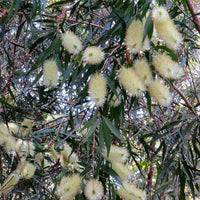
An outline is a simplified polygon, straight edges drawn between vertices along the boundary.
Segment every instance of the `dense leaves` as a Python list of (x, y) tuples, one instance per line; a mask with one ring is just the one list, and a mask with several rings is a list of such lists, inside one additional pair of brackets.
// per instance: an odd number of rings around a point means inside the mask
[[(144, 0), (135, 1), (129, 0), (82, 0), (74, 1), (38, 0), (30, 1), (14, 0), (9, 6), (7, 1), (1, 0), (0, 5), (0, 138), (0, 194), (2, 199), (58, 199), (61, 193), (63, 177), (78, 173), (82, 180), (80, 192), (76, 194), (75, 199), (86, 199), (84, 192), (88, 179), (96, 178), (103, 184), (104, 192), (102, 199), (121, 200), (119, 189), (125, 181), (122, 175), (127, 169), (131, 174), (129, 181), (146, 193), (147, 199), (200, 199), (200, 125), (199, 121), (200, 107), (200, 97), (199, 34), (192, 20), (192, 16), (185, 1), (157, 1), (153, 2)], [(153, 78), (160, 78), (173, 95), (170, 105), (159, 105), (156, 98), (148, 91), (149, 85), (144, 86), (145, 92), (138, 91), (140, 95), (132, 95), (118, 78), (122, 66), (131, 69), (136, 59), (145, 58), (149, 65)], [(152, 9), (163, 4), (184, 39), (178, 49), (169, 49), (156, 32), (151, 13)], [(155, 69), (153, 62), (153, 56), (163, 53), (169, 55), (172, 60), (178, 62), (184, 73), (179, 80), (164, 78)], [(126, 32), (131, 23), (136, 20), (141, 21), (143, 33), (139, 36), (144, 44), (149, 39), (149, 45), (132, 54), (126, 46), (127, 38)], [(95, 106), (95, 99), (91, 99), (89, 84), (92, 75), (100, 73), (107, 83), (106, 93), (103, 106)], [(128, 160), (122, 165), (127, 168), (114, 170), (114, 164), (101, 154), (106, 148), (108, 157), (112, 145), (123, 147), (129, 151)], [(53, 59), (58, 67), (59, 81), (55, 87), (48, 87), (44, 86), (43, 63), (49, 59)], [(84, 48), (77, 54), (69, 53), (62, 44), (63, 34), (68, 30), (79, 36)], [(84, 56), (84, 50), (90, 46), (99, 46), (105, 54), (100, 60), (97, 54), (96, 62), (91, 63), (87, 62)], [(27, 179), (31, 172), (22, 164), (24, 160), (35, 167), (34, 175)], [(13, 177), (19, 174), (18, 180), (14, 185), (5, 184), (9, 177)], [(11, 140), (5, 139), (6, 133)]]

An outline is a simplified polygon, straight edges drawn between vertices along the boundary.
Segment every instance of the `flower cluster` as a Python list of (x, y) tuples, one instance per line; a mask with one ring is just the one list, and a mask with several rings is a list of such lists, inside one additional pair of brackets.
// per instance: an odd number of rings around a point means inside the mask
[(171, 57), (165, 54), (160, 54), (156, 56), (154, 56), (153, 60), (153, 64), (157, 72), (158, 71), (164, 78), (179, 79), (183, 74), (183, 70), (178, 64), (178, 63), (172, 60)]
[(161, 7), (155, 7), (152, 11), (152, 18), (155, 25), (155, 27), (159, 37), (165, 42), (168, 47), (173, 49), (177, 49), (179, 45), (182, 41), (182, 37), (178, 31), (177, 31), (176, 27), (170, 17), (167, 11), (164, 7), (160, 6)]
[(142, 50), (145, 50), (149, 48), (149, 42), (148, 38), (145, 38), (144, 43), (143, 40), (144, 25), (140, 20), (136, 20), (131, 23), (126, 32), (126, 45), (128, 50), (132, 53), (137, 53)]
[(73, 33), (74, 32), (68, 31), (64, 33), (62, 37), (62, 44), (67, 51), (71, 54), (74, 54), (75, 55), (79, 53), (83, 48), (83, 46), (81, 40)]
[(101, 107), (105, 103), (107, 91), (107, 85), (106, 81), (102, 76), (101, 74), (96, 74), (92, 76), (90, 81), (89, 84), (89, 94), (93, 101), (95, 102), (96, 106)]
[(104, 158), (112, 163), (112, 167), (120, 177), (122, 180), (126, 180), (127, 178), (131, 176), (131, 173), (127, 166), (127, 165), (124, 164), (126, 161), (129, 155), (127, 149), (122, 147), (119, 147), (115, 145), (111, 145), (110, 151), (108, 155), (107, 149), (104, 149), (102, 154)]
[(125, 182), (122, 184), (124, 185), (119, 188), (117, 192), (120, 197), (124, 200), (146, 200), (146, 196), (145, 192), (135, 187), (135, 185), (131, 183)]
[[(127, 90), (130, 95), (133, 96), (138, 96), (142, 94), (142, 92), (148, 90), (150, 93), (160, 105), (167, 106), (171, 103), (171, 94), (169, 90), (160, 79), (153, 79), (150, 67), (146, 59), (142, 58), (144, 59), (139, 59), (135, 61), (135, 62), (131, 68), (127, 68), (123, 67), (118, 76), (119, 81), (125, 90)], [(155, 56), (153, 60), (153, 65), (154, 63), (155, 68), (163, 77), (172, 78), (178, 78), (182, 75), (182, 71), (178, 64), (171, 59), (168, 55), (162, 54), (164, 55)]]
[(124, 88), (124, 89), (128, 91), (131, 96), (137, 96), (141, 95), (142, 92), (146, 90), (145, 86), (144, 85), (140, 79), (136, 72), (133, 68), (128, 68), (122, 67), (122, 69), (119, 74), (118, 77), (119, 81)]
[[(62, 44), (67, 51), (71, 54), (76, 55), (83, 49), (83, 46), (81, 41), (73, 32), (69, 31), (68, 31), (64, 33), (62, 37)], [(104, 59), (105, 55), (101, 48), (100, 48), (96, 46), (88, 46), (84, 51), (83, 56), (83, 60), (85, 63), (95, 65), (101, 63)]]
[(70, 200), (74, 198), (78, 193), (81, 193), (81, 177), (79, 175), (75, 174), (71, 175), (73, 176), (65, 177), (63, 177), (61, 181), (59, 186), (57, 188), (57, 193), (61, 200)]
[(85, 188), (84, 193), (88, 200), (98, 200), (102, 199), (104, 193), (103, 186), (101, 182), (95, 179), (90, 179), (92, 180), (89, 180), (86, 184)]
[(149, 86), (149, 91), (151, 96), (153, 96), (160, 105), (167, 106), (171, 103), (171, 94), (169, 90), (160, 79), (157, 79), (153, 80)]
[(43, 68), (44, 84), (47, 87), (56, 87), (58, 83), (59, 76), (57, 64), (55, 60), (53, 59), (49, 59), (44, 62)]

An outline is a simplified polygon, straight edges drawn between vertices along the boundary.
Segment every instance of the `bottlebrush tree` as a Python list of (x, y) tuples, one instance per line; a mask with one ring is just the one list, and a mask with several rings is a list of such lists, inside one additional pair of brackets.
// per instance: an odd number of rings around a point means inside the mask
[(0, 142), (0, 191), (1, 199), (32, 199), (91, 200), (120, 200), (199, 199), (200, 185), (200, 84), (199, 45), (200, 21), (198, 15), (198, 3), (191, 0), (181, 0), (171, 1), (159, 0), (155, 1), (141, 0), (136, 1), (128, 0), (36, 0), (32, 1), (14, 0), (10, 2), (0, 0)]

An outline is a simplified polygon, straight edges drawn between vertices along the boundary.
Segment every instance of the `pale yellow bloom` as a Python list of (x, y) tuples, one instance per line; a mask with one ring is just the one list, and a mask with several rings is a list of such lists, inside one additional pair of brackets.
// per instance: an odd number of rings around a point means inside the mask
[(8, 135), (3, 135), (5, 134), (0, 133), (0, 145), (5, 145), (6, 152), (7, 151), (14, 151), (16, 147), (16, 142), (15, 137), (14, 137), (8, 133)]
[(142, 92), (146, 90), (145, 86), (144, 85), (136, 73), (133, 68), (128, 68), (122, 67), (122, 69), (119, 74), (118, 77), (119, 81), (125, 90), (127, 90), (131, 96), (137, 96), (141, 95)]
[(80, 176), (79, 176), (75, 174), (70, 177), (63, 177), (61, 181), (59, 186), (57, 188), (57, 192), (60, 197), (60, 199), (65, 200), (72, 200), (77, 194), (81, 192), (81, 180)]
[(64, 33), (62, 37), (62, 44), (67, 51), (71, 54), (77, 55), (82, 49), (83, 47), (81, 40), (72, 32), (70, 31), (68, 31)]
[(17, 124), (13, 123), (8, 123), (8, 125), (10, 132), (15, 133), (13, 134), (17, 134), (19, 131), (19, 126)]
[[(119, 93), (121, 92), (119, 86), (116, 90), (117, 95), (114, 94), (111, 99), (109, 103), (110, 106), (112, 107), (116, 107), (120, 105), (122, 99), (122, 95)], [(108, 98), (109, 100), (110, 96), (110, 94)]]
[(29, 119), (24, 119), (24, 120), (21, 125), (20, 132), (22, 136), (25, 136), (29, 134), (32, 129), (33, 125), (34, 125), (34, 121)]
[(109, 151), (109, 156), (107, 156), (107, 150), (106, 148), (104, 149), (102, 155), (103, 153), (103, 156), (105, 159), (110, 161), (111, 162), (117, 162), (124, 163), (127, 159), (129, 155), (129, 154), (126, 148), (117, 146), (115, 145), (111, 145), (110, 152)]
[(47, 87), (56, 87), (58, 83), (59, 76), (57, 64), (55, 60), (53, 59), (49, 59), (44, 62), (43, 69), (44, 81), (44, 85)]
[(100, 48), (96, 46), (91, 46), (89, 47), (88, 47), (85, 49), (83, 57), (85, 63), (86, 62), (87, 64), (91, 64), (93, 65), (101, 63), (104, 59), (105, 55), (101, 48)]
[(177, 49), (182, 41), (182, 37), (180, 33), (177, 31), (176, 27), (173, 22), (170, 18), (168, 13), (164, 7), (157, 7), (153, 9), (152, 13), (152, 17), (157, 31), (158, 35), (166, 44), (169, 48), (173, 49)]
[(19, 165), (18, 163), (18, 166), (16, 170), (15, 171), (22, 177), (26, 179), (28, 179), (32, 178), (35, 173), (36, 169), (36, 167), (32, 164), (26, 161), (22, 161)]
[(144, 85), (148, 86), (150, 83), (152, 79), (152, 75), (150, 67), (146, 59), (142, 58), (144, 59), (138, 60), (136, 60), (133, 66), (137, 74), (140, 78), (143, 81)]
[(6, 124), (2, 123), (0, 123), (0, 134), (5, 135), (9, 135), (9, 132), (7, 127)]
[(72, 170), (75, 169), (79, 171), (80, 173), (82, 170), (82, 169), (81, 165), (78, 164), (79, 160), (79, 159), (76, 153), (74, 151), (72, 154), (72, 150), (71, 147), (67, 144), (65, 144), (64, 147), (63, 151), (61, 151), (60, 155), (59, 159), (60, 157), (60, 163), (62, 167), (66, 167), (66, 163), (67, 163), (67, 167)]
[(21, 157), (25, 157), (30, 154), (31, 155), (33, 156), (34, 155), (34, 151), (35, 147), (33, 143), (30, 141), (29, 141), (18, 139), (16, 143), (16, 151), (17, 151), (19, 156)]
[(165, 78), (169, 78), (176, 79), (180, 78), (183, 74), (183, 70), (179, 65), (179, 64), (171, 59), (171, 57), (165, 54), (160, 54), (162, 55), (158, 55), (153, 58), (153, 64), (155, 67), (156, 71), (157, 71)]
[(119, 176), (122, 180), (126, 180), (126, 179), (131, 177), (131, 172), (126, 165), (123, 164), (118, 162), (112, 162), (112, 168)]
[(5, 140), (4, 138), (5, 143), (5, 147), (7, 151), (14, 151), (16, 148), (16, 141), (15, 137), (11, 136), (5, 136)]
[(137, 53), (142, 50), (144, 51), (145, 50), (150, 48), (149, 40), (147, 36), (143, 42), (144, 25), (146, 23), (143, 23), (139, 20), (134, 20), (130, 25), (127, 30), (126, 33), (126, 39), (125, 37), (127, 49), (132, 53)]
[(5, 180), (3, 184), (0, 188), (0, 196), (3, 192), (3, 194), (7, 194), (12, 191), (12, 190), (17, 183), (19, 182), (20, 176), (18, 174), (14, 173), (13, 173), (11, 174), (10, 174), (6, 180)]
[(165, 85), (161, 80), (157, 79), (155, 80), (153, 80), (149, 86), (148, 90), (149, 90), (151, 96), (153, 96), (158, 103), (159, 104), (164, 106), (168, 106), (171, 102), (171, 94), (167, 86), (165, 86)]
[(100, 75), (102, 74), (96, 74), (92, 76), (90, 81), (89, 84), (89, 95), (92, 99), (95, 102), (96, 106), (100, 107), (104, 105), (105, 99), (107, 92), (107, 85), (106, 80)]
[(35, 159), (34, 159), (36, 163), (40, 166), (45, 168), (46, 167), (50, 165), (50, 163), (46, 160), (48, 159), (45, 159), (43, 155), (41, 154), (43, 153), (38, 153), (35, 157)]
[(146, 196), (145, 192), (135, 187), (136, 186), (130, 183), (124, 182), (123, 184), (117, 192), (120, 197), (124, 200), (146, 200)]
[(154, 22), (158, 23), (162, 23), (167, 21), (170, 20), (170, 17), (167, 11), (164, 7), (160, 6), (161, 7), (155, 7), (152, 11), (152, 18), (154, 21)]
[(103, 190), (103, 186), (101, 182), (97, 180), (93, 179), (91, 180), (89, 180), (86, 184), (84, 193), (88, 200), (101, 200), (103, 196), (104, 192)]
[(139, 20), (134, 20), (130, 25), (127, 30), (126, 33), (126, 45), (128, 49), (131, 53), (136, 53), (140, 51), (141, 49), (142, 51), (143, 45), (143, 34), (144, 28), (142, 22)]

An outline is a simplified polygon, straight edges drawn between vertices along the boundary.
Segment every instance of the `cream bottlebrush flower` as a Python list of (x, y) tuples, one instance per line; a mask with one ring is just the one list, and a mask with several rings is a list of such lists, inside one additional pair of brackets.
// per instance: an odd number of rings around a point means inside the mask
[(144, 85), (136, 73), (133, 69), (134, 68), (128, 68), (122, 67), (122, 69), (119, 74), (118, 77), (119, 81), (124, 88), (124, 89), (128, 91), (131, 96), (139, 96), (142, 92), (146, 90), (145, 86)]
[(32, 178), (35, 173), (36, 169), (36, 167), (32, 164), (27, 161), (22, 161), (19, 165), (18, 163), (17, 169), (14, 171), (18, 174), (23, 178), (28, 179)]
[(32, 178), (35, 173), (36, 169), (36, 167), (32, 164), (27, 162), (23, 169), (21, 173), (21, 176), (25, 178), (25, 179), (29, 179)]
[(153, 64), (155, 67), (156, 71), (157, 71), (165, 78), (169, 78), (176, 79), (180, 78), (183, 74), (183, 70), (182, 69), (177, 62), (173, 61), (170, 56), (169, 56), (165, 54), (161, 54), (163, 55), (158, 55), (153, 58)]
[(16, 143), (16, 150), (18, 153), (20, 157), (26, 156), (25, 157), (29, 154), (33, 156), (34, 155), (34, 151), (35, 147), (33, 143), (32, 142), (19, 139), (18, 139)]
[(6, 124), (2, 123), (0, 123), (0, 134), (5, 135), (9, 135), (9, 132), (7, 127)]
[(91, 46), (89, 47), (88, 47), (85, 49), (83, 57), (85, 63), (86, 62), (88, 64), (93, 64), (91, 65), (100, 64), (104, 59), (105, 55), (101, 48), (100, 48), (96, 46)]
[(125, 37), (127, 49), (132, 53), (136, 53), (140, 51), (141, 49), (142, 51), (143, 45), (143, 34), (144, 28), (142, 23), (140, 20), (136, 20), (132, 22), (128, 28), (126, 32), (126, 39)]
[(100, 107), (104, 105), (105, 99), (107, 92), (107, 85), (106, 80), (100, 75), (102, 74), (96, 74), (92, 76), (90, 81), (89, 84), (89, 95), (92, 99), (95, 102), (96, 106)]
[(71, 147), (67, 144), (65, 144), (64, 147), (63, 151), (61, 151), (60, 156), (61, 165), (62, 167), (66, 167), (66, 162), (69, 162), (73, 164), (77, 163), (79, 161), (78, 156), (73, 152), (72, 154), (72, 150)]
[(120, 197), (124, 200), (146, 200), (146, 196), (145, 192), (135, 187), (135, 185), (125, 182), (124, 184), (123, 182), (123, 186), (121, 186), (119, 190), (117, 192)]
[(50, 165), (50, 163), (46, 160), (42, 154), (43, 153), (38, 153), (35, 157), (34, 161), (41, 167), (45, 167), (44, 168)]
[(77, 194), (81, 192), (81, 180), (80, 176), (79, 176), (75, 174), (70, 177), (63, 177), (61, 181), (59, 186), (57, 188), (57, 192), (60, 197), (60, 199), (65, 200), (70, 200), (74, 198)]
[(144, 85), (148, 86), (150, 83), (152, 79), (152, 75), (150, 67), (146, 59), (142, 58), (144, 59), (138, 60), (136, 60), (133, 66), (137, 74), (140, 78), (143, 81)]
[(129, 155), (129, 154), (126, 148), (117, 146), (115, 145), (111, 145), (110, 151), (109, 154), (108, 158), (107, 156), (107, 149), (104, 149), (102, 155), (103, 153), (103, 157), (107, 160), (111, 162), (117, 162), (124, 163), (127, 159)]
[(67, 51), (71, 54), (77, 55), (82, 49), (83, 47), (81, 40), (72, 32), (70, 31), (68, 31), (64, 33), (62, 37), (62, 44)]
[[(119, 93), (121, 92), (119, 86), (116, 90), (117, 96), (114, 94), (111, 99), (109, 103), (110, 106), (112, 107), (116, 107), (120, 105), (122, 98), (121, 94)], [(110, 94), (108, 98), (109, 100), (110, 98)]]
[(0, 133), (0, 145), (3, 145), (4, 143), (6, 151), (11, 151), (15, 150), (16, 146), (16, 141), (14, 137), (10, 135), (4, 135)]
[(101, 182), (97, 180), (93, 179), (91, 180), (89, 180), (86, 184), (85, 188), (84, 193), (88, 200), (101, 200), (103, 196), (104, 192), (103, 190), (103, 186)]
[(10, 132), (14, 133), (16, 135), (19, 131), (19, 126), (17, 124), (13, 123), (8, 123), (8, 125)]
[(58, 83), (59, 76), (58, 69), (56, 62), (54, 59), (49, 59), (44, 62), (43, 69), (44, 81), (44, 85), (47, 87), (56, 87)]
[(59, 159), (59, 155), (57, 151), (54, 149), (54, 145), (52, 145), (50, 149), (50, 151), (47, 155), (55, 162)]
[(158, 23), (162, 23), (167, 21), (170, 20), (170, 16), (169, 16), (168, 12), (164, 7), (160, 6), (161, 7), (155, 7), (152, 11), (152, 18), (154, 21), (154, 22)]
[(4, 136), (5, 138), (4, 139), (5, 143), (5, 147), (7, 151), (12, 151), (16, 150), (16, 141), (15, 137), (11, 136)]
[(21, 125), (20, 132), (22, 136), (24, 136), (29, 135), (27, 134), (31, 131), (34, 124), (34, 121), (29, 119), (24, 119), (24, 120)]
[(7, 194), (12, 191), (13, 187), (19, 182), (20, 176), (18, 174), (14, 173), (12, 173), (12, 175), (11, 173), (0, 188), (0, 196), (3, 192), (3, 194)]
[(122, 180), (124, 180), (130, 177), (131, 177), (131, 172), (127, 167), (127, 166), (121, 163), (117, 162), (112, 162), (112, 168), (119, 176)]
[(168, 106), (171, 102), (171, 94), (167, 86), (165, 86), (165, 85), (161, 80), (157, 79), (155, 80), (153, 80), (149, 86), (148, 90), (149, 90), (151, 96), (153, 96), (158, 103), (159, 104), (163, 106)]
[(177, 49), (179, 45), (182, 41), (182, 37), (180, 33), (177, 31), (176, 27), (170, 17), (167, 11), (164, 7), (157, 7), (152, 10), (152, 17), (157, 31), (158, 35), (166, 44), (169, 48), (173, 49)]

